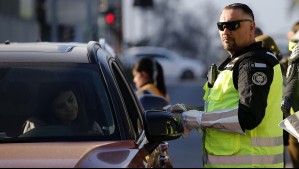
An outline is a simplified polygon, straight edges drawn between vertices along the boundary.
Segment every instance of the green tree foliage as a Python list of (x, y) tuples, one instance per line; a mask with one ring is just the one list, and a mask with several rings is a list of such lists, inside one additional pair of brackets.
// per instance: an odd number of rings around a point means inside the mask
[(292, 11), (293, 11), (299, 8), (299, 0), (291, 0), (290, 7)]

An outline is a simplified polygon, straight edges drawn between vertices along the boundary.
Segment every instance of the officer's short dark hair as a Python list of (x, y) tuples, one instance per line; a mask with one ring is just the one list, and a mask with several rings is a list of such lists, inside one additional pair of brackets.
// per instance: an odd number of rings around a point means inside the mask
[(253, 22), (254, 20), (254, 15), (250, 7), (245, 4), (239, 3), (235, 3), (231, 4), (225, 7), (224, 9), (241, 9), (243, 12), (251, 17), (252, 17)]

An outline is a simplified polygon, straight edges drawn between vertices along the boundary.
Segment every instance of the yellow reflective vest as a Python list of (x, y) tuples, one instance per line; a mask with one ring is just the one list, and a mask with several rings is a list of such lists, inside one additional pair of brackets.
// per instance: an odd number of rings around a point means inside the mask
[[(279, 128), (278, 124), (282, 119), (283, 114), (280, 108), (280, 104), (282, 97), (282, 91), (278, 90), (282, 88), (282, 84), (283, 80), (280, 65), (278, 64), (273, 67), (274, 73), (273, 81), (270, 88), (265, 116), (261, 123), (257, 127), (252, 130), (245, 130), (246, 135), (237, 134), (224, 132), (213, 128), (207, 128), (204, 135), (204, 167), (207, 168), (228, 168), (248, 168), (257, 167), (262, 168), (266, 167), (273, 168), (283, 168), (283, 132), (281, 128)], [(233, 82), (233, 70), (225, 70), (220, 72), (212, 89), (208, 89), (207, 85), (203, 88), (207, 91), (203, 99), (207, 101), (207, 113), (213, 111), (238, 107), (239, 101), (239, 93), (235, 88)]]

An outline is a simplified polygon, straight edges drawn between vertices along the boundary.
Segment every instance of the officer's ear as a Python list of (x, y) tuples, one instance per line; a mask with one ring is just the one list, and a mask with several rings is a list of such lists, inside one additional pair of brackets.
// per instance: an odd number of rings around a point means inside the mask
[(255, 27), (256, 29), (255, 22), (250, 22), (250, 31), (256, 32), (255, 31)]

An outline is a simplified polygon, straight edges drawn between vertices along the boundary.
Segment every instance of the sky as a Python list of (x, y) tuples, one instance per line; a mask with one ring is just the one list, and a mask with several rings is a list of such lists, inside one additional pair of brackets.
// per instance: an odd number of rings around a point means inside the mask
[[(290, 14), (290, 0), (242, 0), (238, 1), (232, 0), (182, 0), (182, 4), (178, 4), (177, 10), (190, 10), (194, 10), (198, 12), (198, 10), (204, 11), (206, 10), (201, 10), (202, 4), (207, 2), (212, 3), (215, 9), (218, 17), (224, 7), (228, 5), (236, 2), (240, 2), (248, 5), (253, 11), (255, 16), (256, 26), (260, 27), (263, 30), (264, 34), (270, 35), (276, 42), (280, 42), (285, 43), (288, 41), (286, 35), (296, 21), (299, 21), (299, 6)], [(142, 21), (138, 21), (138, 17), (142, 15), (133, 9), (135, 8), (130, 7), (133, 0), (123, 0), (126, 7), (128, 9), (126, 14), (127, 20), (126, 18), (127, 23), (125, 31), (125, 38), (136, 38), (140, 37), (144, 34), (144, 30), (140, 32), (139, 28)], [(217, 28), (211, 30), (217, 32)], [(201, 15), (205, 18), (205, 14)], [(180, 2), (177, 0), (170, 0), (175, 1)]]
[(294, 23), (298, 20), (299, 22), (299, 9), (298, 9), (292, 13), (289, 12), (290, 0), (258, 0), (260, 1), (254, 0), (242, 0), (238, 1), (232, 0), (186, 0), (186, 5), (187, 7), (198, 6), (197, 3), (212, 2), (215, 6), (219, 7), (220, 13), (224, 7), (228, 5), (236, 2), (240, 2), (248, 5), (252, 9), (255, 16), (256, 25), (262, 29), (264, 33), (273, 36), (277, 38), (285, 38), (287, 33), (291, 28)]

